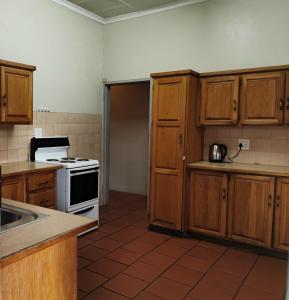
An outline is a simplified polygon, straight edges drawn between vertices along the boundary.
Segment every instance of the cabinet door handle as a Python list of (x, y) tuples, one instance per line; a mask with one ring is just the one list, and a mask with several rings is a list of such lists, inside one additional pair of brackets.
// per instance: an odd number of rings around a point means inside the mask
[(7, 104), (6, 98), (6, 94), (4, 94), (2, 98), (3, 106), (6, 107), (6, 102)]
[(222, 191), (222, 197), (224, 201), (226, 198), (226, 190), (224, 187)]
[(279, 208), (280, 204), (280, 198), (279, 194), (276, 198), (276, 207)]
[(181, 133), (179, 136), (179, 144), (182, 144), (183, 142), (183, 135)]
[(280, 98), (280, 110), (283, 111), (284, 109), (284, 99), (282, 98)]
[(287, 104), (286, 109), (289, 110), (289, 96), (287, 99)]
[(269, 195), (268, 206), (271, 207), (272, 203), (272, 195)]
[(234, 105), (233, 110), (236, 111), (237, 111), (238, 104), (236, 99), (235, 101), (234, 99)]

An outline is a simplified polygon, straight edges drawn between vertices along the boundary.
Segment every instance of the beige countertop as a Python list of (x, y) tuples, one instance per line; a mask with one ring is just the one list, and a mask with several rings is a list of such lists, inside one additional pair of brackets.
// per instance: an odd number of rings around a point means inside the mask
[(289, 177), (289, 167), (280, 166), (266, 165), (256, 164), (234, 163), (213, 163), (206, 161), (202, 161), (193, 163), (187, 165), (187, 168), (193, 169), (219, 171), (231, 173), (242, 173), (260, 175), (264, 175), (284, 177)]
[(22, 226), (10, 229), (2, 232), (0, 230), (0, 266), (16, 260), (20, 257), (23, 257), (35, 251), (45, 245), (51, 243), (55, 240), (65, 236), (74, 235), (96, 226), (97, 226), (97, 221), (95, 220), (54, 210), (32, 205), (26, 203), (18, 202), (2, 198), (2, 203), (29, 210), (37, 214), (38, 213), (47, 215), (31, 223), (26, 224)]
[(7, 177), (7, 176), (23, 174), (28, 173), (38, 172), (39, 171), (54, 170), (62, 168), (62, 166), (60, 165), (48, 164), (42, 163), (38, 163), (27, 161), (21, 161), (21, 162), (1, 163), (1, 167), (2, 177)]

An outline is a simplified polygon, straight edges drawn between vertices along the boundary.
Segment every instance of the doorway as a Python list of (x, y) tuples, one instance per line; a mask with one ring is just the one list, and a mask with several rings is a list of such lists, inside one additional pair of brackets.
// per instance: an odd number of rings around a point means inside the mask
[(143, 197), (147, 197), (148, 186), (149, 168), (150, 105), (150, 80), (141, 80), (143, 81), (121, 83), (105, 84), (104, 103), (104, 199), (103, 204), (108, 205), (110, 199), (122, 196), (128, 197), (132, 195)]

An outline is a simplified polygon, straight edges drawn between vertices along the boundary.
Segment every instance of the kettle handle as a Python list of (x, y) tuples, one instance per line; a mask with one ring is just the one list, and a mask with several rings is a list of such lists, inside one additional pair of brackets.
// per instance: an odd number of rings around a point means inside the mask
[(221, 159), (224, 160), (227, 154), (227, 146), (223, 144), (220, 144), (221, 154)]

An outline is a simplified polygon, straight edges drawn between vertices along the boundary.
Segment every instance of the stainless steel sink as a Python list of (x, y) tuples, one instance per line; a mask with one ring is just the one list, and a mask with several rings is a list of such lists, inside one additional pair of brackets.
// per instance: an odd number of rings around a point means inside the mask
[(1, 223), (0, 232), (6, 231), (6, 230), (32, 223), (45, 217), (47, 217), (47, 215), (37, 213), (37, 214), (29, 210), (24, 209), (17, 207), (11, 206), (4, 204), (3, 203), (0, 209), (0, 215)]

